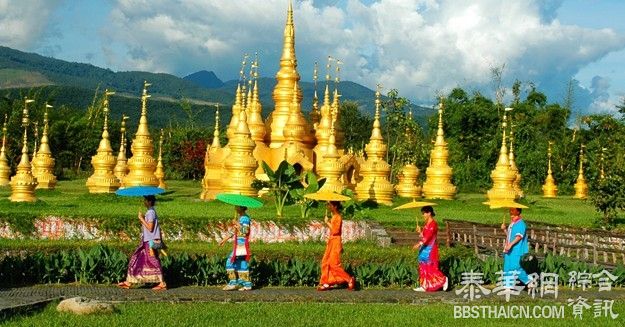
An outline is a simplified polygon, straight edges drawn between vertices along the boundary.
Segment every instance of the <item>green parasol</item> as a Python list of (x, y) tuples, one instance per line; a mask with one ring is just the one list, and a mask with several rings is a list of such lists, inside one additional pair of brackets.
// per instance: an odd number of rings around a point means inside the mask
[(237, 206), (241, 206), (249, 208), (259, 208), (263, 206), (262, 202), (254, 198), (248, 196), (237, 194), (225, 193), (221, 193), (216, 195), (217, 200), (219, 200), (225, 203)]

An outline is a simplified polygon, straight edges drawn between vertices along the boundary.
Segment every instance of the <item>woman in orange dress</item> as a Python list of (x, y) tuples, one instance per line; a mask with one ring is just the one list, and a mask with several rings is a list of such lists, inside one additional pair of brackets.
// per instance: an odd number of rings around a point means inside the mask
[(327, 206), (333, 215), (330, 221), (326, 216), (324, 220), (330, 231), (326, 249), (321, 264), (321, 279), (317, 291), (325, 291), (331, 289), (334, 285), (347, 284), (348, 290), (355, 290), (355, 278), (349, 275), (341, 266), (342, 241), (341, 237), (342, 229), (342, 218), (340, 213), (341, 205), (339, 201), (328, 201)]

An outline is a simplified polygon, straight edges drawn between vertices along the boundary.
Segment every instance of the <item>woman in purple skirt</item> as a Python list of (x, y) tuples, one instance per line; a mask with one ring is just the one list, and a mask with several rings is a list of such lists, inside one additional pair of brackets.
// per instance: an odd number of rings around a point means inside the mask
[(161, 247), (162, 237), (157, 215), (154, 207), (156, 200), (153, 195), (144, 196), (144, 203), (147, 209), (145, 215), (140, 212), (138, 214), (138, 218), (142, 226), (141, 243), (130, 257), (126, 280), (117, 285), (122, 288), (129, 288), (132, 284), (159, 283), (152, 290), (166, 290), (166, 285), (163, 279), (162, 270), (158, 251)]

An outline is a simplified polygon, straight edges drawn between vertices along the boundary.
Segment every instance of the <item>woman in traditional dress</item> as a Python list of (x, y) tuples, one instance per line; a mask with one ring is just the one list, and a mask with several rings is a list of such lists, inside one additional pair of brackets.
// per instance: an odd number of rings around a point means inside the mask
[(243, 206), (234, 206), (238, 216), (235, 220), (235, 228), (233, 233), (228, 237), (223, 239), (219, 245), (223, 245), (229, 239), (234, 238), (233, 245), (233, 249), (226, 261), (226, 269), (229, 280), (228, 284), (224, 286), (223, 290), (230, 291), (238, 289), (240, 291), (247, 291), (252, 290), (253, 285), (250, 278), (249, 263), (251, 256), (249, 245), (250, 230), (251, 224), (251, 220), (246, 212), (247, 208)]
[(132, 284), (155, 283), (159, 283), (152, 290), (165, 290), (166, 286), (163, 277), (158, 248), (162, 249), (162, 237), (157, 215), (154, 208), (156, 200), (154, 195), (144, 196), (144, 204), (147, 209), (145, 215), (140, 212), (138, 214), (138, 218), (141, 223), (142, 234), (141, 235), (141, 242), (130, 258), (127, 273), (126, 281), (119, 283), (118, 286), (122, 288), (129, 288)]
[(425, 223), (422, 232), (417, 225), (417, 232), (421, 232), (421, 241), (414, 246), (412, 250), (418, 250), (419, 254), (418, 258), (419, 262), (419, 280), (420, 286), (414, 289), (414, 291), (423, 292), (432, 292), (440, 290), (446, 291), (448, 287), (448, 279), (439, 269), (439, 258), (437, 240), (438, 225), (434, 219), (435, 214), (432, 206), (423, 206), (421, 210)]
[(521, 215), (522, 209), (518, 208), (510, 207), (509, 211), (511, 220), (510, 226), (506, 227), (505, 223), (502, 223), (501, 228), (506, 234), (506, 241), (503, 252), (504, 261), (503, 268), (503, 285), (506, 287), (515, 287), (518, 279), (530, 288), (535, 287), (535, 283), (531, 283), (530, 278), (525, 270), (521, 266), (521, 259), (523, 255), (529, 252), (528, 240), (526, 230), (526, 225)]
[(327, 206), (333, 215), (330, 221), (326, 216), (324, 221), (329, 228), (330, 232), (326, 248), (321, 264), (321, 279), (317, 291), (325, 291), (331, 289), (334, 285), (347, 284), (348, 290), (355, 290), (355, 278), (349, 275), (341, 266), (342, 241), (341, 237), (342, 229), (342, 218), (340, 213), (341, 205), (339, 201), (328, 201)]

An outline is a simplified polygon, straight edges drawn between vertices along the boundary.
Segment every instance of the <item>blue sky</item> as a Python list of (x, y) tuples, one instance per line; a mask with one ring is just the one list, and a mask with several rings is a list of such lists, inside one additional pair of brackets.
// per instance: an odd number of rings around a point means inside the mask
[[(576, 93), (576, 110), (583, 112), (615, 112), (613, 107), (625, 94), (625, 20), (620, 17), (625, 11), (625, 1), (555, 0), (511, 1), (482, 0), (470, 1), (438, 0), (294, 0), (298, 64), (303, 80), (311, 80), (313, 62), (331, 55), (345, 61), (341, 78), (358, 82), (372, 88), (379, 82), (386, 88), (398, 88), (401, 94), (418, 103), (431, 103), (438, 93), (444, 93), (457, 86), (492, 94), (491, 68), (504, 66), (504, 84), (509, 87), (515, 79), (536, 84), (554, 101), (561, 101), (568, 80), (574, 77), (579, 83)], [(115, 70), (143, 70), (170, 73), (181, 76), (203, 69), (214, 71), (224, 80), (237, 78), (241, 54), (259, 52), (262, 76), (274, 76), (277, 68), (287, 0), (188, 0), (184, 1), (106, 0), (79, 1), (75, 0), (0, 0), (0, 44), (65, 60), (90, 63)]]

